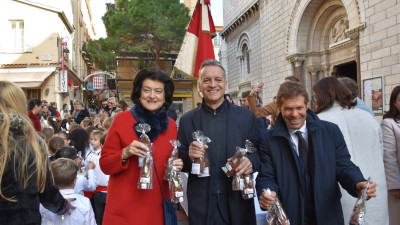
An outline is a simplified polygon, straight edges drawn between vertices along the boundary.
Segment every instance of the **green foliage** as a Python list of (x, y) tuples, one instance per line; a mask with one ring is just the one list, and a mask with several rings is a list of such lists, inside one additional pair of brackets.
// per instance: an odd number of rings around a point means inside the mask
[(101, 69), (102, 70), (108, 71), (115, 70), (114, 58), (116, 57), (115, 51), (120, 48), (120, 41), (116, 39), (112, 38), (101, 38), (98, 40), (89, 40), (87, 47), (88, 52), (90, 53), (97, 67)]
[(189, 9), (184, 5), (179, 3), (179, 0), (118, 0), (116, 9), (107, 11), (102, 18), (105, 25), (108, 37), (97, 41), (91, 41), (88, 46), (88, 50), (93, 56), (96, 64), (100, 69), (109, 68), (112, 63), (111, 56), (115, 57), (115, 53), (130, 52), (134, 53), (139, 52), (148, 52), (152, 54), (154, 58), (154, 64), (158, 66), (159, 60), (160, 52), (170, 52), (172, 49), (178, 51), (186, 31), (186, 27), (189, 21)]

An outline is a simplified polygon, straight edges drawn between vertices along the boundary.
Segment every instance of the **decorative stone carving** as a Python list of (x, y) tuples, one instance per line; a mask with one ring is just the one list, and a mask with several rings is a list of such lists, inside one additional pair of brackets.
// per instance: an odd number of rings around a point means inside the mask
[(348, 36), (345, 31), (349, 28), (349, 22), (347, 19), (343, 18), (341, 19), (339, 19), (331, 29), (330, 34), (330, 44), (332, 44), (348, 38)]

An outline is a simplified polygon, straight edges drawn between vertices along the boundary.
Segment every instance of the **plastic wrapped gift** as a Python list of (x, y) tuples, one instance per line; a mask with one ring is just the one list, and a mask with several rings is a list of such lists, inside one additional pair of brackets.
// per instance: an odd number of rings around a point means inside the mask
[(243, 176), (239, 176), (235, 173), (233, 177), (232, 188), (233, 191), (239, 191), (243, 190), (243, 185), (244, 183)]
[(83, 159), (81, 151), (80, 150), (77, 154), (77, 156), (80, 160), (81, 161), (79, 166), (77, 167), (79, 167), (78, 174), (79, 174), (87, 178), (88, 176), (88, 172), (84, 164), (84, 159)]
[(368, 188), (371, 182), (371, 177), (369, 177), (367, 181), (367, 188), (366, 188), (361, 191), (361, 195), (357, 200), (352, 212), (349, 223), (351, 225), (363, 225), (365, 220), (366, 206), (367, 196), (366, 191)]
[(178, 159), (178, 147), (180, 146), (180, 142), (177, 140), (170, 140), (170, 142), (174, 148), (171, 154), (171, 155), (168, 160), (166, 165), (166, 169), (165, 174), (163, 179), (167, 181), (169, 181), (171, 180), (171, 176), (174, 165), (173, 166), (173, 161), (177, 159)]
[(178, 171), (174, 168), (173, 168), (171, 172), (171, 180), (169, 181), (170, 197), (171, 201), (175, 203), (183, 202), (184, 198), (183, 197), (183, 193), (182, 180)]
[[(151, 143), (150, 138), (146, 135), (151, 129), (150, 125), (146, 123), (140, 123), (136, 125), (135, 128), (137, 131), (142, 133), (139, 138), (140, 138), (141, 143), (142, 143), (148, 146), (149, 149), (151, 149)], [(142, 157), (138, 157), (138, 165), (139, 167), (143, 167), (143, 163), (144, 158)]]
[(247, 153), (251, 153), (255, 151), (255, 148), (251, 141), (247, 140), (246, 139), (245, 148), (236, 147), (236, 153), (232, 158), (232, 160), (226, 163), (225, 166), (222, 167), (222, 169), (228, 177), (229, 177), (235, 174), (235, 171), (238, 166), (239, 166), (242, 159), (245, 158)]
[(249, 199), (254, 197), (255, 191), (254, 187), (253, 178), (252, 174), (247, 174), (249, 175), (243, 175), (243, 180), (242, 197), (245, 199)]
[[(196, 174), (200, 177), (206, 177), (210, 175), (210, 166), (207, 154), (207, 150), (205, 154), (203, 157), (199, 158), (195, 158), (192, 162), (192, 168), (191, 172), (192, 174)], [(198, 130), (193, 133), (193, 138), (202, 146), (200, 147), (204, 149), (204, 145), (211, 142), (211, 140), (207, 137), (203, 135), (202, 131)]]
[(153, 162), (153, 158), (151, 154), (151, 150), (145, 154), (145, 155), (143, 159), (143, 165), (140, 169), (140, 175), (138, 183), (138, 189), (152, 189), (153, 187), (153, 178), (152, 174), (153, 174), (152, 170)]
[[(277, 197), (276, 197), (274, 201), (274, 204), (269, 207), (267, 217), (267, 225), (290, 225), (289, 219), (288, 219), (284, 210), (281, 203)], [(271, 195), (271, 192), (269, 188), (268, 189), (264, 189), (263, 192), (265, 192), (269, 195)]]

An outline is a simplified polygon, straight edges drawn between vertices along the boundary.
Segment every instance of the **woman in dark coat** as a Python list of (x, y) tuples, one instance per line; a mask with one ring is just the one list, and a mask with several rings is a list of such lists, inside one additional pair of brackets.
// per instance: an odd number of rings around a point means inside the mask
[(79, 125), (82, 120), (86, 117), (88, 117), (90, 116), (88, 111), (84, 106), (81, 100), (75, 100), (73, 104), (74, 104), (74, 111), (72, 112), (72, 116), (75, 122)]

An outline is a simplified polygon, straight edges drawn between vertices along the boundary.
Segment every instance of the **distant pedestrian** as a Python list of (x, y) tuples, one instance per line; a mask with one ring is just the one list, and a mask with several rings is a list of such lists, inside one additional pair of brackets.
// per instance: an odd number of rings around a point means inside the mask
[(28, 114), (33, 124), (36, 131), (41, 131), (41, 125), (40, 120), (38, 116), (40, 114), (41, 108), (41, 101), (38, 99), (30, 99), (28, 103)]

